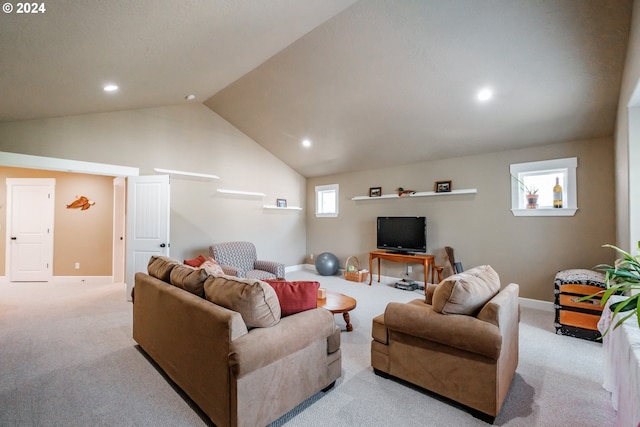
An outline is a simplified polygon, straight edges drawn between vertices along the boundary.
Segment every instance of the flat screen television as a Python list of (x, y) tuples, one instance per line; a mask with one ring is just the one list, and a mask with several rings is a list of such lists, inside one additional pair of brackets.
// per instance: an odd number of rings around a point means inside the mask
[(377, 217), (377, 248), (399, 253), (426, 252), (426, 217), (421, 216), (413, 217)]

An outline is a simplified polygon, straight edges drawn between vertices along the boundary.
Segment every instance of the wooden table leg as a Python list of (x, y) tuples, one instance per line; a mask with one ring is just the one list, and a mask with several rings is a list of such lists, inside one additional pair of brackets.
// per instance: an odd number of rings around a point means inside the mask
[(373, 277), (372, 264), (372, 256), (370, 253), (369, 262), (369, 278), (370, 278), (369, 282), (369, 286), (373, 285), (372, 284)]
[(428, 281), (429, 265), (430, 265), (429, 261), (425, 259), (424, 262), (424, 282), (425, 290), (428, 285)]
[(346, 323), (346, 330), (349, 332), (353, 330), (353, 327), (351, 323), (350, 322), (350, 316), (348, 312), (344, 312), (343, 315), (343, 317)]

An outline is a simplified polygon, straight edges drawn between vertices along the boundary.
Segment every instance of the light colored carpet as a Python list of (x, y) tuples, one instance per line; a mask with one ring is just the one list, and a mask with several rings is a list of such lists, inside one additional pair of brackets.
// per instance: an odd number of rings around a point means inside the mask
[[(210, 421), (137, 349), (131, 337), (131, 303), (125, 302), (123, 287), (115, 285), (13, 283), (0, 286), (0, 426), (194, 426), (211, 425)], [(331, 391), (317, 394), (272, 424), (276, 426), (479, 426), (488, 425), (452, 403), (405, 384), (375, 376), (370, 366), (371, 319), (382, 312), (389, 301), (406, 301), (423, 296), (421, 291), (411, 292), (398, 290), (385, 283), (371, 285), (346, 281), (339, 276), (325, 277), (310, 271), (287, 273), (288, 280), (319, 280), (325, 288), (354, 296), (359, 303), (351, 315), (354, 332), (342, 332), (343, 374)], [(503, 426), (610, 426), (615, 418), (608, 394), (601, 386), (602, 352), (600, 344), (554, 334), (553, 313), (523, 308), (520, 338), (520, 363), (508, 397), (494, 425)], [(335, 315), (336, 323), (344, 329), (345, 324), (341, 315)]]

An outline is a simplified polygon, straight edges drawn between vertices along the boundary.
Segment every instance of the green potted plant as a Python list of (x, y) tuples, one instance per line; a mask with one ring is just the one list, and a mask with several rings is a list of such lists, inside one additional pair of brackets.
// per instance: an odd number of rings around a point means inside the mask
[[(581, 298), (580, 301), (584, 301), (597, 296), (601, 296), (601, 305), (605, 305), (611, 296), (615, 294), (621, 294), (628, 295), (629, 298), (613, 303), (609, 307), (613, 313), (612, 320), (615, 320), (620, 313), (622, 317), (615, 322), (612, 322), (602, 335), (606, 335), (611, 327), (615, 329), (628, 319), (637, 314), (640, 303), (640, 255), (634, 256), (623, 250), (613, 245), (607, 244), (602, 246), (612, 248), (622, 256), (615, 261), (613, 266), (605, 264), (598, 265), (596, 268), (605, 272), (605, 278), (606, 290), (599, 292), (596, 294)], [(638, 325), (640, 328), (640, 317), (638, 317)]]
[(513, 175), (511, 175), (519, 184), (521, 190), (525, 193), (525, 197), (527, 201), (527, 209), (536, 209), (538, 205), (537, 203), (538, 197), (538, 189), (534, 186), (528, 186), (521, 180)]

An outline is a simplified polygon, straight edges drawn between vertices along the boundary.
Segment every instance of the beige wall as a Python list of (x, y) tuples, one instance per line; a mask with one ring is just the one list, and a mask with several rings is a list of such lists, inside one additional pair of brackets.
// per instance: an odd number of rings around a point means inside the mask
[[(634, 122), (630, 122), (630, 115), (628, 109), (634, 90), (640, 90), (640, 0), (635, 0), (634, 2), (630, 36), (629, 40), (617, 115), (615, 137), (617, 235), (617, 241), (619, 246), (627, 250), (635, 250), (637, 243), (640, 239), (640, 187), (640, 123), (640, 101), (636, 100), (632, 114)], [(630, 123), (636, 131), (631, 133), (632, 139), (630, 139)], [(635, 96), (640, 97), (640, 93)]]
[[(498, 271), (504, 283), (515, 282), (521, 284), (521, 297), (553, 301), (553, 280), (557, 271), (572, 268), (591, 268), (597, 264), (614, 260), (612, 252), (600, 247), (603, 243), (614, 243), (615, 233), (613, 151), (612, 137), (593, 140), (572, 142), (408, 165), (399, 167), (310, 179), (307, 185), (307, 253), (319, 254), (326, 251), (336, 253), (343, 267), (348, 256), (356, 255), (363, 264), (368, 264), (368, 251), (375, 249), (375, 222), (377, 216), (394, 215), (423, 215), (427, 217), (427, 250), (436, 255), (437, 264), (444, 264), (444, 246), (454, 247), (456, 258), (466, 268), (482, 264), (490, 264)], [(579, 210), (574, 217), (513, 217), (511, 210), (509, 164), (574, 156), (578, 158), (577, 181)], [(420, 191), (432, 191), (435, 180), (453, 180), (453, 189), (476, 188), (479, 192), (474, 195), (457, 195), (399, 199), (352, 201), (350, 197), (368, 194), (369, 187), (381, 186), (384, 193), (391, 193), (398, 187)], [(338, 219), (314, 217), (314, 186), (335, 183), (340, 185), (340, 213)], [(406, 265), (383, 262), (382, 275), (401, 277)], [(423, 270), (416, 265), (411, 278), (422, 280)]]
[[(306, 244), (304, 213), (299, 211), (276, 211), (263, 209), (263, 204), (275, 204), (276, 198), (285, 198), (290, 206), (295, 205), (304, 206), (306, 194), (305, 179), (206, 107), (200, 104), (183, 105), (20, 122), (0, 123), (0, 151), (11, 152), (135, 167), (140, 168), (140, 175), (153, 174), (154, 167), (219, 175), (221, 180), (207, 180), (172, 176), (171, 187), (171, 256), (180, 259), (206, 254), (211, 243), (232, 240), (250, 240), (256, 244), (260, 258), (278, 260), (290, 266), (303, 263)], [(233, 189), (266, 193), (266, 198), (225, 196), (216, 192), (217, 188)]]
[[(6, 167), (0, 167), (0, 205), (0, 241), (6, 242), (7, 218), (6, 212), (7, 188), (4, 184), (6, 178), (52, 178), (56, 179), (55, 192), (54, 223), (54, 253), (53, 276), (112, 276), (113, 178), (109, 177)], [(76, 195), (84, 195), (97, 203), (88, 210), (69, 209), (65, 206), (75, 200)], [(0, 277), (6, 274), (5, 267), (6, 245), (0, 244)], [(75, 262), (80, 262), (80, 269), (75, 269)]]

